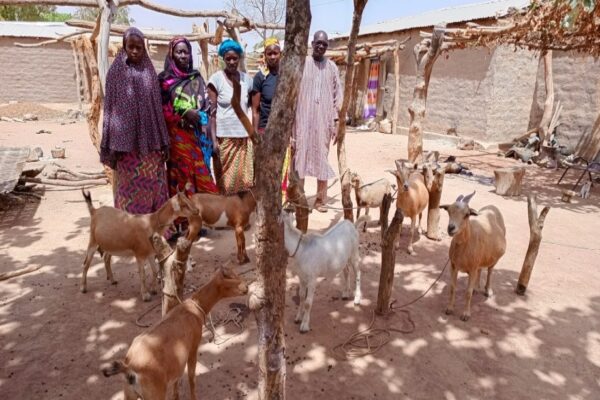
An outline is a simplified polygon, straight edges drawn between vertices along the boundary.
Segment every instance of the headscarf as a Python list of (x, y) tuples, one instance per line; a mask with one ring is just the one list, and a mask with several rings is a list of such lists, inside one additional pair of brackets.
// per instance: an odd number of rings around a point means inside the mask
[(168, 135), (161, 107), (160, 92), (156, 72), (146, 50), (143, 55), (141, 61), (137, 64), (128, 64), (125, 49), (125, 44), (128, 38), (133, 35), (144, 38), (143, 33), (136, 28), (131, 27), (123, 34), (123, 47), (116, 56), (107, 74), (105, 92), (103, 130), (100, 153), (101, 162), (114, 168), (116, 164), (118, 153), (136, 152), (140, 155), (145, 155), (158, 150), (167, 151), (169, 143)]
[(263, 45), (265, 50), (269, 47), (274, 45), (280, 48), (281, 47), (278, 38), (274, 37), (270, 37), (265, 40)]
[[(203, 110), (209, 108), (206, 91), (206, 85), (199, 71), (193, 68), (192, 46), (189, 40), (184, 37), (175, 37), (170, 42), (164, 65), (164, 71), (160, 73), (158, 77), (160, 84), (162, 97), (163, 111), (168, 124), (174, 123), (178, 123), (184, 113), (191, 107), (197, 107)], [(178, 68), (174, 60), (173, 55), (176, 46), (181, 43), (185, 43), (190, 54), (190, 59), (187, 70), (183, 71)], [(176, 101), (182, 94), (201, 104), (191, 104), (186, 98), (179, 102), (188, 108), (185, 109), (174, 108)]]
[(233, 51), (237, 53), (239, 55), (243, 54), (243, 49), (241, 45), (236, 41), (231, 39), (227, 39), (223, 41), (219, 47), (218, 52), (219, 56), (222, 57), (229, 51)]

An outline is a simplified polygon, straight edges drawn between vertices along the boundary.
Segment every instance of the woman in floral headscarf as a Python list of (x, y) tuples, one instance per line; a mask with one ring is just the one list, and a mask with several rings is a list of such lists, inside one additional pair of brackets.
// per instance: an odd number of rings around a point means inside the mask
[(210, 160), (216, 141), (211, 137), (215, 134), (210, 131), (208, 120), (211, 108), (207, 95), (206, 86), (204, 81), (198, 70), (193, 68), (192, 50), (190, 42), (185, 37), (177, 37), (171, 40), (165, 62), (164, 71), (160, 73), (159, 78), (162, 96), (162, 106), (170, 137), (170, 155), (167, 166), (169, 190), (173, 196), (179, 190), (185, 189), (188, 196), (200, 192), (217, 193), (217, 188), (210, 175)]
[(127, 29), (123, 37), (123, 47), (117, 55), (107, 74), (106, 81), (104, 105), (103, 130), (100, 153), (101, 162), (116, 170), (115, 207), (136, 214), (152, 213), (160, 208), (167, 200), (167, 187), (164, 161), (168, 155), (169, 138), (162, 113), (160, 92), (156, 72), (145, 48), (143, 33), (134, 27)]

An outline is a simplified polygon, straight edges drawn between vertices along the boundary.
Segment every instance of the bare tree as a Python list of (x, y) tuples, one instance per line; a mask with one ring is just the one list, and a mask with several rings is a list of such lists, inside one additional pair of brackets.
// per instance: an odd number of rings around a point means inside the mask
[[(227, 5), (233, 9), (237, 10), (240, 14), (249, 19), (256, 22), (279, 24), (283, 21), (285, 14), (285, 0), (228, 0)], [(263, 40), (271, 36), (275, 36), (275, 30), (263, 28), (255, 30)]]

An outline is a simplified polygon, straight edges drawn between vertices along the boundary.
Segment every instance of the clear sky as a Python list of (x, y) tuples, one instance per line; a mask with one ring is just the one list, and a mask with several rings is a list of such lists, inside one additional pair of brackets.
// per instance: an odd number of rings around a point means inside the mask
[[(409, 15), (414, 15), (427, 11), (456, 5), (483, 2), (487, 0), (369, 0), (363, 14), (362, 24), (370, 24)], [(353, 0), (311, 0), (312, 23), (311, 28), (311, 33), (321, 29), (331, 33), (337, 32), (344, 33), (350, 30), (353, 8)], [(162, 28), (177, 33), (186, 33), (191, 32), (191, 27), (193, 22), (199, 23), (202, 19), (174, 17), (161, 14), (135, 6), (130, 6), (131, 17), (135, 20), (134, 26)], [(203, 0), (199, 1), (179, 0), (154, 0), (155, 2), (177, 8), (191, 10), (221, 10), (227, 8), (227, 2), (223, 0)], [(250, 46), (257, 40), (244, 35)]]

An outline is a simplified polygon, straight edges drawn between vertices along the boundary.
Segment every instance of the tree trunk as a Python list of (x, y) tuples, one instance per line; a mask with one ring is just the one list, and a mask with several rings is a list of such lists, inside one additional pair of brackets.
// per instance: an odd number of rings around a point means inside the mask
[(344, 210), (344, 218), (354, 222), (353, 211), (353, 205), (351, 197), (351, 191), (350, 172), (347, 163), (345, 144), (346, 122), (346, 118), (354, 76), (354, 57), (356, 50), (356, 41), (359, 30), (363, 12), (368, 0), (354, 0), (354, 9), (352, 25), (348, 43), (348, 49), (346, 63), (346, 72), (344, 86), (344, 95), (338, 119), (338, 130), (336, 139), (337, 145), (338, 168), (341, 179), (341, 187), (342, 203)]
[(444, 35), (444, 26), (435, 26), (432, 37), (424, 39), (414, 47), (414, 51), (417, 67), (416, 85), (414, 89), (412, 102), (408, 109), (410, 117), (410, 122), (408, 140), (408, 158), (410, 162), (421, 162), (423, 149), (423, 124), (425, 117), (428, 87), (433, 66), (435, 61), (441, 52)]
[(311, 17), (309, 0), (288, 0), (286, 10), (285, 48), (280, 67), (280, 75), (271, 113), (261, 144), (256, 146), (255, 159), (256, 182), (254, 194), (257, 200), (257, 215), (255, 239), (256, 243), (256, 263), (258, 275), (257, 285), (263, 288), (262, 301), (259, 308), (254, 308), (257, 322), (258, 340), (258, 397), (262, 400), (285, 400), (286, 359), (285, 354), (284, 323), (287, 254), (284, 247), (283, 227), (280, 217), (282, 204), (281, 189), (282, 167), (295, 116), (299, 85), (304, 67)]
[(386, 314), (389, 310), (389, 306), (393, 285), (396, 256), (396, 252), (394, 246), (395, 241), (400, 229), (404, 217), (401, 210), (397, 208), (391, 223), (388, 228), (388, 216), (389, 210), (392, 200), (392, 196), (386, 194), (382, 203), (382, 224), (381, 228), (382, 242), (382, 258), (379, 287), (376, 307), (375, 312), (380, 315)]
[(504, 196), (519, 196), (521, 193), (522, 180), (525, 174), (525, 169), (521, 167), (510, 167), (506, 168), (502, 168), (494, 170), (495, 179), (494, 183), (496, 188), (496, 194)]
[(552, 63), (553, 54), (552, 50), (548, 50), (542, 53), (544, 62), (545, 87), (546, 89), (546, 99), (544, 105), (543, 115), (539, 125), (538, 134), (540, 139), (539, 143), (540, 147), (551, 132), (549, 132), (549, 128), (551, 121), (553, 112), (554, 100), (553, 70)]
[(539, 249), (542, 236), (542, 231), (547, 213), (549, 212), (550, 207), (545, 205), (538, 218), (537, 211), (536, 196), (531, 194), (528, 197), (528, 216), (530, 231), (530, 238), (528, 247), (519, 278), (516, 290), (517, 295), (524, 295), (526, 291)]
[(398, 126), (399, 113), (400, 93), (400, 45), (398, 41), (393, 53), (394, 61), (394, 73), (395, 81), (394, 98), (393, 109), (391, 119), (391, 134), (398, 134), (397, 130)]
[(439, 229), (440, 211), (439, 207), (441, 199), (443, 184), (445, 175), (445, 171), (443, 167), (437, 167), (433, 172), (433, 179), (430, 186), (427, 185), (429, 192), (428, 212), (427, 219), (427, 228), (426, 237), (432, 240), (438, 241), (442, 239), (439, 234)]

